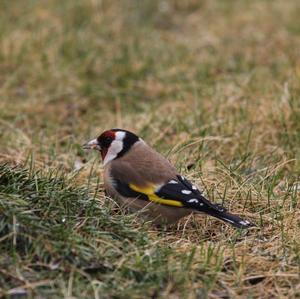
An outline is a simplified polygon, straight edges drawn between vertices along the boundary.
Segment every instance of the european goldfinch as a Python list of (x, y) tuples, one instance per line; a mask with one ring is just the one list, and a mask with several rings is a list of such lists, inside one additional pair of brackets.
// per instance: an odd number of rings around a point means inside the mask
[(107, 195), (117, 200), (121, 206), (125, 206), (135, 211), (141, 210), (142, 215), (145, 215), (156, 223), (160, 223), (164, 222), (168, 224), (176, 222), (181, 218), (193, 212), (202, 212), (227, 222), (238, 228), (247, 228), (253, 225), (250, 222), (227, 212), (224, 208), (219, 205), (212, 203), (205, 198), (199, 189), (183, 176), (179, 174), (169, 161), (149, 146), (143, 140), (133, 133), (126, 130), (118, 129), (112, 129), (102, 133), (99, 137), (88, 142), (82, 147), (85, 149), (94, 149), (100, 151), (104, 166), (104, 186)]

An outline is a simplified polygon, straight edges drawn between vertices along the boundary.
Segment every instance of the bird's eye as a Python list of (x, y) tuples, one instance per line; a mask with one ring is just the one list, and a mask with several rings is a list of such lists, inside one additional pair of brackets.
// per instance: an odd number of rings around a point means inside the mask
[(105, 137), (102, 143), (102, 146), (105, 147), (109, 147), (111, 143), (113, 140), (113, 138), (109, 136)]

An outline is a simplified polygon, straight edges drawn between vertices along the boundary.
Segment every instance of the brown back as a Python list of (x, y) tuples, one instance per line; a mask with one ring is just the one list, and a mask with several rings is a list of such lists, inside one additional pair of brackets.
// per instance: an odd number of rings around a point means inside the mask
[(123, 182), (128, 183), (134, 184), (141, 187), (145, 186), (150, 183), (158, 184), (162, 184), (172, 179), (176, 178), (177, 173), (176, 169), (172, 166), (168, 160), (146, 144), (141, 141), (135, 144), (125, 155), (118, 159), (112, 161), (108, 163), (106, 167), (110, 167), (112, 176), (117, 179), (121, 179)]

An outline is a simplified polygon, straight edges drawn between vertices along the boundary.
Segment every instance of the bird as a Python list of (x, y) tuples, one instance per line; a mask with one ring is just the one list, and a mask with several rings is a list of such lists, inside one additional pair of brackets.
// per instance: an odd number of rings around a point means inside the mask
[(214, 204), (205, 197), (198, 187), (189, 181), (185, 176), (181, 175), (167, 159), (150, 146), (141, 138), (128, 130), (115, 128), (105, 131), (96, 138), (89, 141), (83, 145), (83, 149), (90, 150), (96, 150), (100, 152), (104, 167), (103, 177), (104, 187), (106, 195), (114, 199), (122, 207), (128, 208), (132, 211), (141, 213), (147, 220), (151, 220), (156, 224), (173, 224), (179, 221), (181, 218), (193, 213), (204, 213), (226, 222), (237, 228), (245, 229), (255, 225), (251, 222), (228, 212), (225, 208), (218, 204)]

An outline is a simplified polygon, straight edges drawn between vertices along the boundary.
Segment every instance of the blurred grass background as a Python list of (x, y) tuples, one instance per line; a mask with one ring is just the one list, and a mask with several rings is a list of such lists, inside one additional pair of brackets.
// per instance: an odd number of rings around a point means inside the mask
[[(4, 1), (0, 2), (0, 194), (0, 295), (84, 298), (292, 298), (300, 295), (299, 205), (300, 91), (300, 3), (296, 1), (198, 1), (194, 0), (176, 1), (125, 0), (121, 1), (33, 1)], [(166, 156), (188, 177), (205, 188), (211, 199), (256, 222), (261, 230), (241, 233), (215, 220), (199, 216), (186, 219), (173, 228), (160, 231), (140, 222), (133, 216), (125, 215), (102, 194), (101, 167), (95, 154), (88, 155), (81, 150), (81, 144), (105, 129), (120, 127), (134, 131)]]

